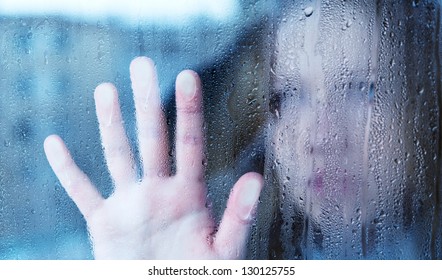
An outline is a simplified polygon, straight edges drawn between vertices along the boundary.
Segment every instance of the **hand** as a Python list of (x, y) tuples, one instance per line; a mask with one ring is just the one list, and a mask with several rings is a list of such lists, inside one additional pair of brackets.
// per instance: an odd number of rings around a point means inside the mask
[(204, 136), (202, 130), (202, 97), (200, 81), (197, 74), (189, 70), (185, 70), (178, 75), (176, 82), (177, 127), (176, 132), (176, 174), (172, 175), (169, 164), (166, 121), (161, 108), (159, 91), (155, 67), (151, 59), (140, 57), (132, 61), (130, 71), (135, 103), (139, 148), (143, 173), (141, 180), (137, 178), (135, 164), (124, 128), (119, 105), (117, 92), (113, 85), (105, 83), (96, 88), (94, 96), (104, 152), (108, 168), (114, 183), (114, 192), (105, 200), (86, 176), (76, 165), (62, 140), (56, 135), (49, 136), (45, 141), (44, 146), (47, 159), (62, 185), (86, 219), (92, 242), (95, 258), (100, 259), (234, 259), (243, 257), (250, 224), (253, 218), (258, 198), (263, 185), (262, 176), (256, 173), (247, 173), (240, 178), (232, 189), (221, 223), (217, 228), (206, 203), (206, 188), (204, 180), (203, 153)]

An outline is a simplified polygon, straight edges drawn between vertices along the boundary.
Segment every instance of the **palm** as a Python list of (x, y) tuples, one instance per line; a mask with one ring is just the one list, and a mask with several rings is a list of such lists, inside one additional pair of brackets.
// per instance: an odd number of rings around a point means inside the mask
[[(213, 231), (213, 223), (206, 208), (201, 201), (196, 201), (189, 193), (189, 199), (183, 199), (183, 193), (176, 189), (176, 186), (183, 186), (174, 178), (155, 184), (151, 182), (145, 182), (137, 183), (125, 190), (117, 191), (100, 206), (93, 210), (88, 220), (90, 232), (94, 239), (95, 254), (98, 258), (117, 254), (125, 258), (122, 253), (129, 258), (134, 255), (133, 251), (126, 252), (125, 248), (132, 250), (137, 247), (137, 258), (159, 259), (180, 258), (213, 258), (217, 257), (215, 252), (211, 252), (209, 240), (207, 239)], [(192, 185), (188, 188), (194, 188), (199, 186)], [(114, 244), (122, 244), (123, 246), (114, 246)], [(145, 238), (150, 238), (147, 243)], [(112, 252), (113, 248), (117, 251)]]
[(151, 259), (184, 258), (204, 259), (209, 258), (238, 258), (242, 256), (252, 214), (262, 186), (262, 177), (255, 173), (245, 174), (234, 186), (222, 221), (215, 236), (215, 224), (206, 205), (206, 188), (203, 180), (204, 170), (201, 95), (201, 86), (197, 75), (190, 71), (183, 71), (177, 78), (176, 174), (171, 176), (168, 156), (167, 133), (164, 117), (161, 108), (155, 71), (152, 61), (146, 58), (138, 58), (131, 63), (131, 78), (135, 101), (139, 148), (143, 173), (141, 180), (137, 178), (133, 158), (124, 129), (115, 88), (109, 84), (101, 84), (95, 91), (96, 108), (106, 161), (115, 186), (113, 194), (106, 200), (100, 195), (84, 173), (76, 166), (62, 140), (57, 136), (49, 136), (45, 142), (45, 150), (50, 164), (64, 187), (86, 219), (94, 248), (95, 258)]

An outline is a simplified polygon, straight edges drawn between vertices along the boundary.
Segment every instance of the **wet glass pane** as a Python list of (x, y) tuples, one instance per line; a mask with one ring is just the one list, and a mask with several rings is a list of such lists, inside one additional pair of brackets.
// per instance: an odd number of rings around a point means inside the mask
[(440, 1), (297, 1), (280, 0), (162, 1), (51, 1), (0, 0), (0, 259), (92, 259), (93, 255), (85, 220), (52, 171), (43, 151), (43, 142), (48, 135), (57, 134), (64, 139), (75, 161), (105, 197), (112, 193), (112, 182), (103, 154), (93, 95), (95, 87), (102, 82), (113, 82), (118, 89), (123, 118), (135, 159), (139, 160), (133, 99), (128, 66), (136, 56), (148, 56), (156, 62), (163, 108), (166, 113), (171, 144), (176, 130), (175, 78), (182, 69), (194, 69), (200, 76), (203, 84), (205, 125), (206, 173), (208, 204), (217, 223), (221, 220), (232, 186), (243, 173), (255, 171), (265, 175), (265, 185), (248, 242), (247, 259), (421, 259), (442, 258), (440, 166), (440, 63), (439, 59)]
[(182, 69), (193, 69), (199, 73), (204, 83), (208, 157), (207, 178), (215, 216), (220, 219), (232, 184), (246, 170), (260, 168), (250, 167), (249, 160), (261, 156), (254, 152), (254, 139), (261, 137), (258, 126), (248, 126), (241, 116), (250, 112), (249, 121), (260, 123), (263, 110), (263, 64), (268, 63), (266, 51), (268, 22), (266, 5), (232, 0), (214, 1), (197, 1), (182, 1), (110, 1), (106, 4), (87, 1), (0, 1), (0, 97), (0, 155), (0, 259), (83, 259), (92, 257), (84, 219), (64, 190), (48, 164), (43, 151), (43, 140), (50, 134), (59, 134), (66, 142), (76, 162), (105, 196), (110, 194), (112, 185), (103, 157), (93, 97), (94, 88), (103, 81), (113, 82), (119, 90), (123, 116), (132, 146), (136, 152), (134, 108), (129, 77), (129, 64), (134, 57), (143, 55), (156, 61), (164, 108), (172, 125), (175, 120), (174, 89), (176, 76)]
[(271, 188), (266, 188), (261, 215), (263, 225), (257, 236), (266, 236), (255, 253), (261, 258), (337, 259), (424, 259), (441, 257), (440, 230), (440, 71), (438, 41), (440, 7), (437, 1), (286, 1), (282, 1), (275, 23), (274, 51), (271, 66), (271, 94), (269, 100), (270, 119), (268, 137), (266, 143), (266, 179)]

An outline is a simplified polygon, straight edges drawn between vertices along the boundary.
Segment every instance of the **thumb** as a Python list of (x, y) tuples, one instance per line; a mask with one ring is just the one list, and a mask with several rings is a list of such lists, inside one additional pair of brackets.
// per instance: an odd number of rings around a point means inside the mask
[(221, 258), (228, 259), (238, 259), (243, 257), (251, 223), (255, 215), (257, 202), (263, 185), (263, 179), (261, 174), (250, 172), (241, 177), (234, 186), (230, 195), (224, 214), (214, 241), (214, 248), (218, 253)]

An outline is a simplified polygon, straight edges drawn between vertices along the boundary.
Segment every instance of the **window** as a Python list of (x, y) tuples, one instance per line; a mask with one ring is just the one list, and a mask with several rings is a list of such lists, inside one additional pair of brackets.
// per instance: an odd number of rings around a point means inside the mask
[(162, 103), (173, 139), (176, 109), (174, 97), (176, 75), (183, 69), (194, 69), (200, 76), (203, 84), (207, 163), (205, 177), (208, 189), (208, 203), (217, 222), (222, 218), (230, 191), (236, 180), (245, 172), (254, 171), (265, 175), (265, 185), (251, 231), (246, 257), (253, 259), (305, 258), (342, 259), (442, 259), (442, 220), (440, 176), (440, 64), (439, 57), (440, 1), (380, 1), (377, 7), (373, 1), (256, 1), (250, 0), (190, 1), (94, 1), (0, 0), (0, 259), (89, 259), (93, 257), (84, 218), (62, 187), (48, 164), (43, 149), (44, 139), (51, 134), (59, 134), (67, 144), (75, 161), (106, 198), (112, 193), (112, 183), (103, 154), (93, 96), (95, 87), (102, 82), (113, 82), (118, 89), (124, 123), (133, 150), (138, 157), (134, 104), (128, 68), (132, 59), (138, 56), (148, 56), (155, 61), (160, 83)]

